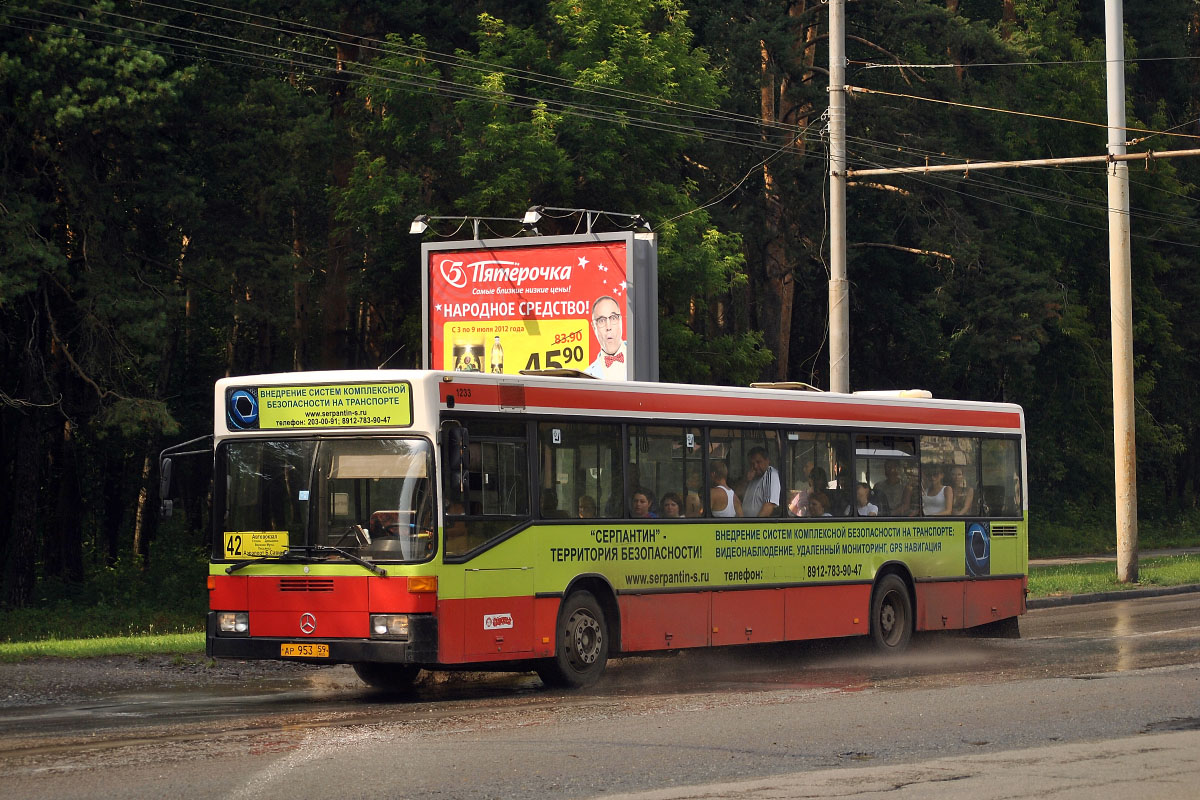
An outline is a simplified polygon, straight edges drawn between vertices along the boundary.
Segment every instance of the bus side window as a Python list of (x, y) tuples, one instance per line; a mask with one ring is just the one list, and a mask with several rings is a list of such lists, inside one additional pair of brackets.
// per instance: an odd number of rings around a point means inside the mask
[[(657, 517), (684, 516), (689, 505), (683, 498), (691, 498), (692, 515), (696, 516), (703, 484), (703, 463), (702, 430), (697, 427), (654, 425), (630, 425), (627, 471), (627, 501), (631, 501), (635, 490), (644, 493), (650, 502), (649, 513)], [(667, 510), (662, 507), (662, 498), (669, 495), (672, 499)], [(630, 504), (627, 513), (636, 516), (636, 510)]]
[(599, 424), (568, 421), (540, 422), (537, 429), (539, 482), (545, 518), (612, 518), (622, 516), (624, 501), (621, 472), (621, 430), (618, 424)]
[(1015, 439), (982, 439), (981, 466), (983, 500), (986, 506), (979, 513), (994, 517), (1006, 517), (1021, 516), (1023, 508), (1019, 441)]
[(444, 545), (446, 556), (457, 557), (481, 548), (528, 519), (531, 509), (527, 450), (526, 428), (525, 423), (495, 420), (463, 420), (462, 427), (469, 430), (468, 446), (462, 451), (465, 464), (455, 463), (456, 469), (445, 469), (443, 477)]
[(854, 483), (850, 458), (851, 442), (849, 434), (823, 431), (788, 431), (786, 437), (788, 444), (788, 459), (784, 473), (787, 514), (791, 516), (813, 516), (813, 510), (808, 503), (814, 495), (822, 505), (827, 502), (829, 507), (821, 510), (832, 516), (843, 516), (853, 495), (849, 488)]

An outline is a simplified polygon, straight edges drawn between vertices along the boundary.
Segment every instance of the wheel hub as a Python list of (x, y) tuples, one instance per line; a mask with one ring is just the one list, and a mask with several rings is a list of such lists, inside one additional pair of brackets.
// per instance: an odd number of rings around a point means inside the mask
[(601, 651), (601, 640), (602, 636), (598, 622), (589, 615), (579, 615), (573, 619), (573, 629), (574, 651), (578, 661), (585, 665), (590, 665), (596, 661)]

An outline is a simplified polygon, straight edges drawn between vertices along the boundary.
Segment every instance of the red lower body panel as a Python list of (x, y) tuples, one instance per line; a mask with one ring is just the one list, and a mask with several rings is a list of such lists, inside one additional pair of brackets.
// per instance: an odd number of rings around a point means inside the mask
[[(553, 656), (560, 598), (524, 596), (438, 600), (434, 593), (409, 594), (405, 582), (364, 578), (301, 579), (237, 576), (221, 577), (215, 582), (210, 599), (213, 610), (250, 611), (250, 630), (254, 637), (321, 638), (368, 638), (369, 613), (436, 613), (437, 662), (449, 664), (513, 661)], [(870, 583), (762, 589), (619, 595), (617, 629), (622, 653), (862, 635), (870, 632)], [(1027, 579), (1020, 576), (1009, 579), (917, 582), (914, 626), (919, 630), (942, 630), (976, 626), (1024, 614)]]
[(1026, 577), (1007, 579), (916, 583), (916, 630), (935, 630), (969, 628), (1017, 616), (1026, 612), (1025, 600), (1027, 581)]

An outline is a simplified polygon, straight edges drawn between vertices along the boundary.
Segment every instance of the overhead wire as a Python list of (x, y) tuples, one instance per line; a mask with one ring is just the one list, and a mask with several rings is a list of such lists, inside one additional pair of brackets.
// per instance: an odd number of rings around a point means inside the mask
[[(990, 170), (976, 172), (969, 178), (982, 184), (990, 185), (999, 190), (1036, 199), (1060, 202), (1067, 205), (1085, 208), (1107, 209), (1107, 201), (1083, 199), (1061, 190), (1057, 190), (1043, 185), (1009, 178)], [(1192, 224), (1193, 218), (1184, 215), (1170, 214), (1160, 212), (1131, 210), (1130, 216), (1165, 223), (1185, 225)], [(865, 163), (884, 168), (909, 165), (897, 160), (884, 157), (868, 158), (862, 154), (861, 159)], [(962, 178), (952, 173), (930, 173), (927, 177), (936, 180), (945, 180), (956, 181)], [(1093, 176), (1099, 174), (1094, 170), (1078, 173)], [(1053, 166), (1039, 167), (1044, 170), (1055, 170)], [(969, 165), (964, 168), (964, 172), (969, 172)]]
[[(1025, 117), (1094, 127), (1107, 129), (1115, 126), (1089, 121), (1029, 112), (1025, 112), (993, 107), (887, 91), (846, 86), (846, 91), (850, 92), (899, 98), (974, 110), (979, 110)], [(1178, 133), (1126, 126), (1117, 129), (1134, 133), (1146, 133), (1158, 136), (1164, 135), (1192, 139), (1200, 139), (1200, 135)]]
[[(926, 163), (960, 164), (964, 165), (964, 172), (970, 172), (970, 159), (964, 156), (947, 154), (943, 151), (924, 150), (907, 145), (901, 146), (892, 143), (860, 137), (847, 136), (848, 143), (857, 143), (863, 146), (889, 153), (902, 152), (926, 159)], [(1079, 165), (1023, 165), (1022, 169), (1031, 169), (1044, 173), (1093, 177), (1098, 174), (1095, 168)], [(972, 177), (984, 182), (1011, 183), (1039, 187), (1041, 185), (1005, 177), (994, 171), (977, 171)], [(1131, 183), (1149, 190), (1190, 200), (1194, 199), (1191, 195), (1164, 188), (1144, 181), (1138, 180), (1131, 174), (1129, 179)], [(910, 167), (921, 166), (922, 161), (903, 161), (893, 158), (888, 165), (892, 167)]]
[[(625, 116), (604, 108), (543, 99), (507, 92), (499, 93), (470, 84), (385, 69), (374, 72), (361, 72), (337, 64), (336, 58), (284, 48), (281, 52), (292, 54), (287, 57), (197, 41), (181, 37), (101, 22), (41, 12), (48, 17), (116, 32), (157, 38), (205, 54), (214, 50), (227, 56), (236, 55), (291, 68), (306, 66), (324, 73), (333, 70), (338, 78), (354, 77), (420, 89), (432, 90), (463, 99), (478, 100), (520, 108), (532, 108), (543, 102), (552, 112), (689, 136), (695, 136), (742, 146), (772, 149), (774, 144), (761, 142), (761, 133), (751, 138), (752, 134), (743, 135), (695, 126), (678, 125)], [(223, 36), (254, 47), (262, 47), (259, 43)], [(312, 58), (336, 62), (332, 65), (303, 60)], [(135, 21), (159, 24), (155, 21), (135, 17)]]
[[(936, 175), (925, 176), (909, 174), (905, 177), (918, 183), (948, 191), (972, 199), (1018, 212), (1049, 219), (1080, 227), (1106, 232), (1108, 228), (1102, 225), (1096, 225), (1040, 211), (1024, 208), (1000, 201), (992, 197), (971, 192), (953, 186), (936, 183)], [(1180, 242), (1142, 234), (1131, 233), (1132, 238), (1182, 247), (1200, 249), (1200, 243)], [(879, 167), (887, 167), (887, 163), (867, 161), (866, 163)]]
[[(270, 65), (306, 68), (322, 73), (334, 73), (326, 79), (350, 83), (356, 78), (367, 80), (379, 80), (383, 83), (423, 90), (437, 91), (460, 99), (482, 101), (526, 109), (542, 104), (556, 109), (555, 113), (623, 124), (631, 126), (688, 136), (699, 136), (705, 139), (738, 146), (772, 150), (768, 156), (753, 167), (733, 186), (698, 208), (706, 208), (724, 200), (762, 166), (785, 152), (797, 142), (805, 138), (812, 125), (793, 135), (783, 145), (763, 141), (762, 127), (771, 127), (767, 121), (746, 115), (712, 113), (702, 107), (691, 106), (703, 110), (706, 116), (716, 119), (737, 119), (752, 120), (761, 128), (755, 137), (734, 135), (727, 131), (719, 131), (692, 126), (645, 120), (626, 116), (630, 109), (574, 104), (505, 92), (498, 92), (475, 85), (396, 70), (375, 70), (371, 72), (361, 72), (347, 68), (334, 57), (311, 53), (209, 32), (198, 32), (156, 20), (108, 12), (112, 15), (132, 22), (181, 30), (191, 33), (201, 33), (254, 48), (269, 47), (280, 55), (240, 49), (157, 32), (90, 20), (78, 16), (72, 17), (57, 15), (38, 9), (36, 13), (74, 25), (89, 25), (94, 29), (82, 33), (97, 33), (96, 28), (103, 28), (115, 34), (126, 34), (163, 40), (170, 47), (172, 42), (210, 60), (214, 60), (213, 52), (229, 58), (243, 57), (255, 62), (248, 64), (226, 61), (215, 62), (271, 70)], [(515, 70), (481, 61), (454, 57), (450, 60), (438, 62), (450, 65), (462, 65), (464, 61), (471, 61), (489, 68), (507, 72), (527, 73), (537, 77), (540, 82), (575, 91), (591, 91), (602, 95), (651, 103), (656, 102), (644, 96), (622, 91), (618, 93), (601, 90), (592, 90), (564, 80), (522, 70)], [(1044, 200), (1055, 200), (1072, 205), (1091, 207), (1089, 203), (1046, 193), (1044, 189), (1033, 184), (1025, 184), (1040, 190), (1036, 192), (1016, 189), (1005, 189), (1016, 194)], [(306, 36), (313, 39), (320, 38), (310, 34), (295, 34), (285, 29), (205, 14), (209, 18), (231, 23), (249, 25), (279, 33)], [(847, 137), (852, 141), (857, 141), (868, 147), (896, 150), (897, 145), (856, 137)], [(1147, 212), (1145, 218), (1161, 222), (1177, 224), (1185, 220), (1177, 215), (1156, 214)], [(211, 8), (267, 19), (261, 15), (238, 11), (195, 0), (182, 0), (196, 6)], [(171, 10), (181, 13), (199, 13), (173, 6), (144, 1), (143, 5)], [(1160, 134), (1190, 136), (1186, 134), (1173, 134), (1169, 131), (1149, 131), (1145, 129), (1130, 128), (1129, 130), (1156, 135)], [(57, 0), (50, 0), (62, 6), (89, 11), (91, 8)], [(876, 92), (901, 98), (921, 100), (929, 99), (896, 93)], [(386, 46), (375, 48), (383, 52), (391, 52), (392, 43), (367, 39)], [(1004, 111), (1006, 110), (966, 104), (948, 103), (983, 110)], [(925, 156), (951, 160), (950, 156), (926, 151)], [(302, 27), (331, 34), (336, 32), (296, 23)], [(1096, 125), (1082, 121), (1048, 117), (1060, 121)], [(413, 52), (441, 54), (416, 48), (410, 48)], [(20, 17), (12, 17), (36, 24), (41, 21)], [(1002, 182), (1006, 179), (988, 177), (989, 182)], [(807, 151), (800, 155), (813, 158), (819, 157)], [(794, 131), (794, 126), (780, 126), (782, 130)], [(174, 49), (168, 49), (167, 54), (178, 55)], [(864, 159), (868, 164), (881, 163)], [(672, 116), (681, 116), (672, 109)], [(306, 59), (317, 59), (316, 64)], [(321, 61), (334, 62), (332, 66)], [(912, 152), (914, 148), (904, 148)], [(1006, 112), (1024, 114), (1024, 112)]]
[[(885, 68), (908, 69), (930, 68), (935, 69), (962, 69), (980, 67), (1047, 66), (1093, 65), (1109, 63), (1109, 59), (1094, 59), (1043, 61), (1033, 61), (925, 64), (907, 63), (886, 63), (848, 59), (847, 63), (859, 65), (863, 70)], [(1121, 59), (1122, 63), (1186, 61), (1193, 60), (1200, 60), (1200, 56), (1177, 56), (1173, 57), (1135, 57)]]
[[(317, 30), (325, 36), (292, 32), (284, 28), (253, 23), (201, 12), (192, 12), (178, 7), (146, 1), (143, 5), (184, 13), (191, 13), (223, 22), (252, 27), (273, 32), (300, 36), (310, 39), (319, 39), (329, 44), (344, 44), (390, 55), (398, 51), (415, 53), (432, 62), (492, 73), (515, 74), (531, 82), (547, 84), (572, 91), (635, 101), (640, 104), (666, 110), (663, 116), (707, 118), (718, 121), (731, 121), (763, 127), (765, 122), (759, 118), (682, 102), (671, 101), (614, 88), (597, 88), (534, 72), (440, 53), (430, 50), (367, 37), (354, 36), (302, 23), (289, 23), (296, 27)], [(111, 16), (215, 37), (257, 47), (266, 46), (261, 43), (217, 33), (195, 31), (161, 21), (110, 12), (106, 12)], [(265, 16), (246, 11), (240, 11), (193, 0), (181, 0), (193, 5), (241, 14), (255, 18), (270, 19)], [(766, 126), (788, 133), (795, 127), (766, 121)], [(58, 5), (83, 10), (88, 7), (61, 0), (48, 0)], [(628, 109), (620, 107), (590, 106), (594, 111), (620, 111)], [(313, 55), (287, 48), (283, 51), (301, 55)], [(412, 75), (396, 70), (384, 70), (403, 75)], [(473, 84), (458, 84), (479, 89)], [(329, 60), (334, 57), (318, 56)]]
[[(431, 62), (485, 72), (513, 75), (537, 83), (541, 83), (575, 91), (632, 100), (649, 105), (656, 105), (672, 110), (681, 109), (700, 116), (709, 116), (715, 119), (740, 120), (748, 124), (762, 125), (763, 121), (759, 118), (674, 100), (668, 101), (613, 87), (603, 87), (578, 83), (560, 77), (525, 69), (498, 64), (465, 56), (447, 54), (434, 50), (371, 37), (355, 35), (353, 44), (360, 47), (364, 41), (367, 49), (384, 53), (396, 51), (412, 53)], [(274, 18), (248, 11), (230, 8), (198, 0), (179, 0), (191, 5), (239, 14), (253, 18), (279, 21)], [(346, 33), (304, 23), (288, 21), (294, 27), (315, 31), (333, 37), (347, 37)], [(184, 9), (145, 0), (142, 4), (170, 10), (184, 11)], [(290, 33), (287, 29), (253, 23), (243, 24), (272, 31)], [(220, 15), (202, 14), (211, 18), (224, 21), (241, 22)], [(312, 38), (319, 38), (311, 34), (300, 34)]]
[[(288, 57), (238, 49), (225, 45), (216, 45), (99, 22), (81, 20), (48, 14), (74, 23), (107, 29), (114, 32), (151, 36), (207, 56), (214, 51), (226, 56), (241, 56), (256, 60), (258, 64), (271, 63), (291, 69), (306, 67), (324, 73), (334, 73), (326, 79), (348, 83), (352, 77), (418, 89), (431, 90), (462, 99), (483, 101), (523, 109), (534, 108), (543, 103), (553, 112), (583, 118), (620, 123), (634, 127), (770, 150), (771, 145), (752, 138), (717, 130), (651, 121), (610, 112), (606, 109), (537, 98), (505, 92), (499, 93), (471, 85), (387, 69), (381, 74), (374, 72), (362, 72), (342, 66), (314, 63), (302, 59), (313, 58), (329, 61), (334, 58), (291, 51), (300, 58)], [(174, 50), (161, 51), (148, 46), (149, 51), (178, 55)], [(27, 18), (13, 16), (12, 18), (32, 21)]]

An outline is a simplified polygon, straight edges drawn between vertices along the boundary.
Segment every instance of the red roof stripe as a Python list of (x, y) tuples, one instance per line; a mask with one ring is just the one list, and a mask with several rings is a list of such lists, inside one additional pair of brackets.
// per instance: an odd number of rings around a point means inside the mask
[[(990, 410), (978, 408), (941, 408), (909, 403), (887, 404), (842, 401), (810, 397), (770, 398), (735, 396), (717, 396), (701, 394), (578, 389), (540, 386), (525, 384), (526, 409), (542, 411), (559, 409), (604, 412), (629, 412), (656, 415), (690, 415), (733, 418), (758, 417), (803, 420), (815, 419), (874, 423), (1021, 430), (1021, 420), (1018, 412), (1010, 410)], [(471, 384), (454, 381), (456, 406), (467, 405), (496, 408), (500, 405), (497, 384)]]

